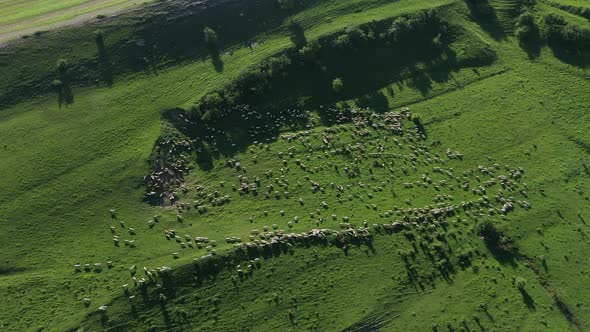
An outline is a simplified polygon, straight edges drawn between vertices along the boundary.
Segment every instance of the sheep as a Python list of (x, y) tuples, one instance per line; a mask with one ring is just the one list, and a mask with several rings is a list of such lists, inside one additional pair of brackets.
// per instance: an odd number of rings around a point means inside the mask
[(133, 228), (129, 228), (128, 230), (131, 236), (132, 235), (136, 235), (136, 230)]

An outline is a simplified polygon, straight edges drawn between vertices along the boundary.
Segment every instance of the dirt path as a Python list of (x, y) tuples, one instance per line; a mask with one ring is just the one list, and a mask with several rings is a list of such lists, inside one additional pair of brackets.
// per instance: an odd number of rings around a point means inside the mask
[[(0, 45), (9, 41), (26, 35), (30, 35), (38, 31), (44, 31), (51, 30), (66, 26), (80, 24), (84, 22), (96, 19), (97, 15), (109, 15), (152, 0), (125, 1), (121, 3), (111, 0), (93, 0), (86, 3), (66, 9), (48, 13), (42, 15), (6, 25), (0, 25)], [(47, 23), (65, 16), (72, 17), (59, 22)], [(99, 7), (98, 10), (93, 8)]]

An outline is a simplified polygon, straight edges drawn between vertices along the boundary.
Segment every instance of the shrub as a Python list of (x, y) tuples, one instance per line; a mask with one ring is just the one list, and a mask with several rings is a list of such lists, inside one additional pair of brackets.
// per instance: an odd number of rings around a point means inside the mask
[(341, 93), (343, 91), (344, 87), (343, 80), (340, 78), (335, 78), (332, 82), (332, 87), (333, 91), (337, 93)]
[(339, 36), (334, 40), (334, 44), (336, 47), (343, 48), (350, 48), (352, 45), (350, 38), (348, 35), (349, 34), (343, 34)]
[(298, 52), (301, 57), (305, 60), (311, 61), (311, 60), (315, 59), (321, 48), (321, 47), (320, 43), (316, 40), (315, 40), (300, 48)]
[(525, 12), (519, 16), (515, 24), (515, 34), (518, 39), (521, 43), (532, 39), (537, 33), (538, 29), (533, 16), (530, 12)]
[(280, 8), (284, 10), (289, 10), (295, 8), (296, 4), (295, 0), (279, 0), (277, 1)]
[(498, 249), (510, 251), (515, 249), (513, 240), (508, 234), (508, 227), (505, 225), (496, 224), (489, 220), (481, 222), (478, 226), (478, 235), (483, 237), (485, 241), (488, 245)]
[(286, 69), (291, 63), (290, 58), (283, 54), (282, 56), (272, 57), (265, 61), (261, 66), (262, 70), (267, 72), (270, 77), (279, 73), (283, 73)]
[(517, 278), (514, 278), (513, 282), (515, 286), (516, 287), (520, 290), (524, 290), (527, 284), (527, 282), (524, 278), (520, 277), (515, 277)]
[[(440, 24), (440, 21), (437, 16), (436, 12), (432, 11), (427, 11), (411, 15), (399, 17), (393, 20), (392, 24), (387, 32), (388, 36), (394, 41), (399, 41), (402, 37), (406, 37), (411, 32), (415, 32), (424, 29), (429, 26), (432, 26)], [(441, 29), (444, 31), (444, 27), (438, 27)]]
[(553, 14), (549, 14), (541, 19), (539, 25), (542, 35), (548, 42), (555, 43), (567, 48), (580, 49), (584, 49), (590, 47), (590, 30), (581, 28), (568, 22), (561, 16)]
[(357, 46), (362, 44), (366, 42), (368, 37), (367, 36), (363, 30), (358, 27), (353, 27), (355, 28), (347, 28), (346, 33), (353, 44)]

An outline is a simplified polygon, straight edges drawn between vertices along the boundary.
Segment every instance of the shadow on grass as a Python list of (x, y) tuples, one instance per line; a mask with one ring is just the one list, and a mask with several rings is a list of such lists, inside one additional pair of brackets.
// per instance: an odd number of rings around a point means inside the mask
[(539, 57), (541, 50), (544, 46), (544, 42), (537, 27), (535, 25), (532, 29), (531, 34), (525, 39), (519, 41), (520, 47), (526, 52), (529, 59), (533, 60)]
[(590, 67), (590, 49), (581, 50), (579, 49), (570, 49), (564, 48), (558, 45), (552, 44), (550, 42), (549, 46), (554, 56), (561, 61), (570, 65), (582, 68), (586, 68)]
[(307, 44), (307, 40), (305, 35), (304, 30), (300, 23), (299, 23), (295, 21), (291, 21), (289, 25), (290, 40), (291, 40), (295, 47), (299, 48)]
[(216, 71), (220, 73), (223, 72), (224, 66), (224, 64), (222, 60), (221, 59), (219, 50), (215, 49), (216, 50), (212, 50), (211, 57), (211, 61), (215, 70)]
[(471, 18), (485, 31), (493, 38), (496, 40), (501, 40), (506, 38), (506, 35), (498, 19), (497, 14), (495, 10), (490, 4), (488, 0), (464, 0), (469, 9)]
[(524, 303), (526, 304), (529, 309), (534, 310), (536, 309), (535, 301), (534, 300), (527, 291), (523, 288), (519, 288), (519, 292), (521, 293)]

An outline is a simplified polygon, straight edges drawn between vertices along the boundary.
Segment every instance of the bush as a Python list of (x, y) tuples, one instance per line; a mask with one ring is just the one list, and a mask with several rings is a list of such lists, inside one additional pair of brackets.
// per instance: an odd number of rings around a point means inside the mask
[(291, 59), (284, 54), (276, 57), (272, 57), (262, 63), (261, 68), (262, 70), (267, 72), (269, 76), (274, 76), (274, 75), (283, 73), (291, 63)]
[(534, 38), (538, 32), (538, 29), (533, 16), (530, 12), (525, 12), (519, 16), (515, 24), (515, 34), (518, 40), (522, 43), (530, 40)]
[(357, 46), (361, 45), (367, 41), (367, 36), (364, 31), (359, 28), (360, 27), (357, 27), (353, 28), (347, 28), (346, 33), (353, 44)]
[(500, 250), (511, 251), (517, 248), (515, 248), (513, 239), (508, 235), (508, 227), (504, 225), (497, 224), (489, 220), (481, 222), (478, 226), (478, 235), (484, 238), (484, 240), (488, 245)]
[(288, 10), (292, 9), (296, 7), (296, 3), (295, 0), (278, 0), (279, 7), (284, 10)]
[(391, 26), (387, 32), (389, 37), (394, 41), (398, 42), (400, 38), (407, 36), (411, 32), (415, 32), (424, 29), (429, 26), (433, 26), (441, 23), (435, 11), (427, 11), (425, 12), (420, 12), (420, 13), (407, 16), (398, 17), (393, 21)]
[(524, 278), (520, 277), (515, 277), (517, 278), (514, 278), (513, 282), (515, 286), (516, 287), (520, 290), (524, 290), (527, 284), (527, 282)]
[(334, 44), (336, 47), (343, 48), (350, 48), (352, 45), (350, 38), (348, 35), (349, 34), (343, 34), (339, 36), (334, 40)]
[(332, 81), (332, 87), (333, 91), (337, 93), (341, 93), (344, 87), (343, 81), (341, 78), (337, 78)]
[(320, 43), (316, 40), (314, 40), (309, 43), (301, 48), (298, 52), (301, 57), (305, 60), (311, 61), (311, 60), (315, 59), (321, 48), (321, 47)]
[(558, 44), (566, 48), (583, 49), (590, 47), (590, 30), (581, 28), (568, 22), (561, 16), (553, 14), (549, 14), (541, 19), (539, 24), (542, 35), (548, 42)]

